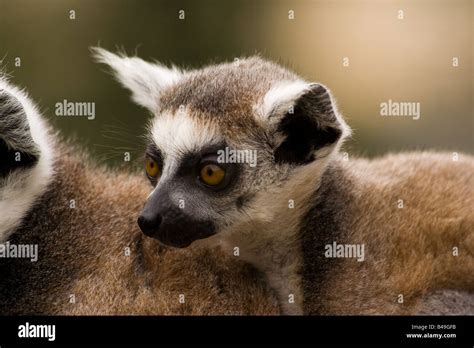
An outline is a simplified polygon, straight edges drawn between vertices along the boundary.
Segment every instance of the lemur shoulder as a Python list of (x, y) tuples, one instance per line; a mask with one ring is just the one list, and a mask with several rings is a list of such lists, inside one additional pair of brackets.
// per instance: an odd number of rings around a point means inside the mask
[(0, 314), (17, 314), (109, 315), (118, 314), (277, 314), (275, 302), (256, 270), (237, 260), (233, 260), (218, 251), (200, 249), (172, 250), (160, 246), (159, 242), (143, 235), (139, 229), (136, 220), (148, 190), (145, 177), (133, 171), (113, 170), (98, 165), (85, 153), (55, 133), (26, 94), (2, 77), (0, 85), (0, 243), (7, 246), (38, 245), (37, 261), (23, 258), (0, 258)]
[[(339, 150), (350, 129), (338, 111), (330, 91), (323, 84), (308, 82), (283, 67), (255, 57), (189, 71), (146, 62), (136, 57), (119, 56), (99, 48), (94, 51), (98, 60), (112, 68), (121, 84), (130, 90), (134, 101), (150, 110), (154, 116), (149, 125), (147, 157), (147, 172), (153, 187), (138, 222), (144, 233), (168, 245), (184, 248), (192, 244), (221, 244), (228, 254), (237, 247), (242, 258), (263, 272), (267, 281), (277, 295), (284, 314), (357, 314), (474, 313), (474, 159), (471, 155), (427, 152), (392, 154), (372, 160), (342, 157)], [(218, 153), (225, 148), (257, 152), (257, 166), (219, 161)], [(364, 246), (364, 259), (328, 257), (327, 247), (335, 244)]]

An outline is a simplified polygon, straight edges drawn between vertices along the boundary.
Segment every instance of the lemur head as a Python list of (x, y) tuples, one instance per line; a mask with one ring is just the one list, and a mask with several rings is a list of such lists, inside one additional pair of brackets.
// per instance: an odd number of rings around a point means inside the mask
[(118, 56), (97, 47), (94, 52), (96, 58), (112, 68), (121, 84), (131, 90), (133, 100), (151, 111), (154, 116), (149, 125), (148, 146), (146, 152), (145, 167), (153, 189), (138, 220), (140, 227), (145, 234), (156, 238), (165, 244), (177, 247), (186, 247), (196, 240), (206, 238), (216, 234), (222, 235), (243, 223), (271, 221), (283, 206), (288, 208), (288, 200), (301, 191), (315, 191), (311, 186), (318, 180), (331, 154), (338, 150), (342, 139), (349, 134), (349, 129), (336, 110), (330, 92), (321, 84), (307, 82), (282, 67), (257, 57), (248, 58), (195, 70), (186, 71), (146, 62), (136, 57)]
[(10, 84), (7, 78), (0, 73), (0, 213), (0, 243), (5, 242), (21, 223), (23, 218), (35, 203), (38, 198), (45, 192), (53, 178), (54, 150), (54, 140), (50, 133), (49, 127), (32, 101), (25, 92)]

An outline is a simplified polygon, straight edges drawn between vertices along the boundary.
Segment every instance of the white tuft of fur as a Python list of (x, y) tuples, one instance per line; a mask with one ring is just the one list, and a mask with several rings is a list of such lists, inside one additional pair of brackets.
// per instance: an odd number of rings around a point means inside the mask
[(157, 111), (159, 107), (158, 102), (161, 91), (177, 82), (182, 77), (182, 72), (175, 67), (169, 68), (158, 63), (149, 63), (137, 57), (129, 57), (122, 54), (118, 55), (112, 53), (100, 47), (93, 47), (91, 50), (95, 59), (99, 62), (107, 65), (111, 67), (120, 83), (132, 92), (132, 97), (133, 101), (153, 112)]
[[(293, 80), (289, 81), (281, 81), (272, 86), (266, 94), (260, 104), (256, 105), (255, 112), (260, 121), (274, 128), (279, 123), (280, 118), (274, 116), (282, 116), (289, 112), (290, 108), (295, 105), (296, 101), (303, 95), (311, 89), (316, 84), (301, 80)], [(339, 112), (333, 94), (324, 84), (316, 83), (326, 90), (330, 98), (334, 113), (342, 131), (341, 141), (352, 134), (351, 130)], [(342, 141), (337, 144), (342, 146)]]
[(54, 174), (53, 167), (54, 159), (52, 138), (49, 133), (48, 129), (35, 105), (28, 97), (26, 93), (8, 83), (5, 78), (0, 77), (0, 90), (4, 90), (19, 100), (25, 111), (30, 128), (31, 136), (38, 147), (40, 151), (39, 156), (39, 161), (32, 167), (27, 169), (14, 171), (0, 182), (0, 243), (5, 242), (20, 224), (22, 220), (40, 196), (44, 193), (52, 179)]
[(201, 149), (207, 145), (213, 144), (222, 140), (222, 136), (218, 135), (217, 130), (213, 127), (211, 123), (191, 117), (188, 109), (180, 110), (173, 114), (169, 113), (164, 113), (159, 116), (154, 118), (150, 127), (151, 135), (152, 139), (158, 148), (163, 152), (165, 157), (178, 161), (183, 154)]
[[(222, 137), (217, 135), (215, 128), (208, 122), (198, 120), (189, 116), (188, 109), (174, 113), (164, 113), (152, 120), (149, 129), (150, 139), (160, 150), (164, 157), (164, 167), (158, 184), (149, 196), (149, 198), (160, 185), (165, 185), (172, 179), (182, 160), (182, 156), (190, 152), (198, 151), (206, 146), (218, 143), (222, 140)], [(179, 190), (174, 190), (171, 194), (171, 200), (177, 202), (183, 197)]]
[[(297, 100), (311, 88), (311, 84), (302, 80), (294, 80), (292, 81), (282, 81), (271, 87), (264, 97), (262, 103), (256, 107), (256, 113), (264, 122), (273, 115), (285, 115)], [(280, 122), (277, 118), (274, 122)]]

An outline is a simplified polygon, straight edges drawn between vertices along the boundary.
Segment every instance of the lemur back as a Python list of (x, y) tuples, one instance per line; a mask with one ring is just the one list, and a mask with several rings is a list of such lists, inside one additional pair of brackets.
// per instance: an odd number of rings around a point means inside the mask
[[(369, 161), (360, 159), (336, 160), (325, 173), (301, 228), (303, 260), (303, 282), (306, 312), (316, 314), (414, 314), (418, 313), (441, 314), (474, 314), (474, 240), (472, 233), (474, 218), (472, 211), (474, 204), (474, 160), (470, 156), (462, 155), (458, 158), (450, 154), (426, 153), (413, 153), (387, 156), (381, 159)], [(326, 246), (334, 244), (365, 245), (365, 259), (360, 263), (354, 258), (326, 258)], [(437, 305), (427, 309), (426, 301), (432, 301), (433, 294), (437, 299)], [(457, 299), (457, 306), (453, 306), (453, 297)], [(447, 290), (444, 297), (439, 293)]]

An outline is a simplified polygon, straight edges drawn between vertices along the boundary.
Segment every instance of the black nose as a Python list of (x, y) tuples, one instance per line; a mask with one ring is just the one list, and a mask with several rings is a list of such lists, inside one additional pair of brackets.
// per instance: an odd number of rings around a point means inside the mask
[(151, 216), (143, 215), (139, 216), (138, 221), (137, 221), (140, 228), (144, 234), (150, 237), (153, 237), (156, 233), (161, 223), (162, 218), (159, 214), (155, 214)]

